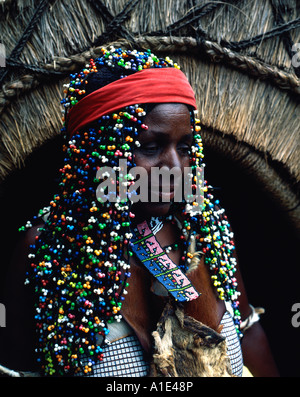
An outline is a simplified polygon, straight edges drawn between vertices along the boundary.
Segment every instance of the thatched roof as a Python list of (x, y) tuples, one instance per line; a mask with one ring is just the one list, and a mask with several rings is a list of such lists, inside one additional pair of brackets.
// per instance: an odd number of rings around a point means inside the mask
[(196, 93), (200, 118), (203, 126), (202, 133), (204, 144), (223, 155), (230, 157), (257, 179), (288, 213), (289, 217), (296, 223), (300, 223), (299, 190), (300, 171), (299, 162), (299, 126), (300, 68), (297, 68), (297, 48), (292, 45), (300, 42), (299, 3), (295, 0), (232, 0), (228, 1), (156, 0), (67, 0), (51, 1), (29, 0), (6, 0), (0, 3), (0, 41), (6, 48), (6, 68), (2, 68), (2, 87), (0, 93), (0, 181), (5, 179), (12, 170), (23, 166), (25, 160), (31, 152), (59, 133), (61, 126), (60, 103), (63, 81), (70, 72), (83, 66), (88, 58), (97, 56), (100, 48), (111, 44), (152, 50), (157, 53), (170, 56), (178, 62), (187, 74)]

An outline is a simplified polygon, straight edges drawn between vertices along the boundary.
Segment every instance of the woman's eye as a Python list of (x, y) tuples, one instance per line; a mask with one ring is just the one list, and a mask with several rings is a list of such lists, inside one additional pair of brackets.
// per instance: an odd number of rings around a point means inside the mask
[(179, 151), (185, 154), (190, 154), (191, 149), (190, 145), (184, 144), (185, 145), (180, 145), (178, 149), (179, 149)]
[(142, 144), (140, 148), (143, 152), (150, 153), (155, 153), (159, 148), (160, 147), (156, 144), (152, 144), (150, 145), (144, 144), (144, 145)]
[[(161, 151), (169, 150), (169, 146), (163, 142), (152, 142), (148, 144), (147, 143), (141, 144), (141, 145), (138, 150), (145, 154), (152, 155), (157, 154)], [(191, 147), (190, 145), (186, 143), (182, 143), (177, 146), (177, 151), (182, 155), (187, 156), (185, 155), (190, 155)]]

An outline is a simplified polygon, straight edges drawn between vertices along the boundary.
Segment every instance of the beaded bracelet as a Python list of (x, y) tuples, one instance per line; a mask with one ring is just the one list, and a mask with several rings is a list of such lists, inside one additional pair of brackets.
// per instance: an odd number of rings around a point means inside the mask
[(240, 328), (242, 332), (244, 332), (248, 329), (255, 323), (259, 321), (260, 321), (260, 314), (261, 314), (265, 313), (265, 309), (260, 307), (256, 308), (254, 308), (250, 303), (251, 313), (245, 320), (240, 323)]

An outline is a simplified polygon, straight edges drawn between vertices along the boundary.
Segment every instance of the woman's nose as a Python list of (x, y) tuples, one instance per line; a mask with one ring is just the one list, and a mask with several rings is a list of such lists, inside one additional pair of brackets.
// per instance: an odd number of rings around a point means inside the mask
[(178, 152), (175, 147), (171, 147), (164, 151), (162, 160), (161, 161), (161, 166), (165, 166), (171, 169), (175, 167), (180, 169), (182, 168), (182, 164), (181, 159)]

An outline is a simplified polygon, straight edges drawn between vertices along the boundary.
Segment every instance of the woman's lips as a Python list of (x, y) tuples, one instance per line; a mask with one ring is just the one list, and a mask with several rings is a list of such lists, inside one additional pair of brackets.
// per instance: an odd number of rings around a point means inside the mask
[(169, 202), (173, 200), (175, 196), (175, 190), (174, 186), (165, 186), (163, 190), (163, 186), (151, 186), (150, 193), (151, 193), (149, 199), (153, 202)]
[(161, 192), (160, 191), (159, 196), (161, 199), (161, 201), (165, 202), (169, 202), (174, 199), (175, 193), (173, 192)]

